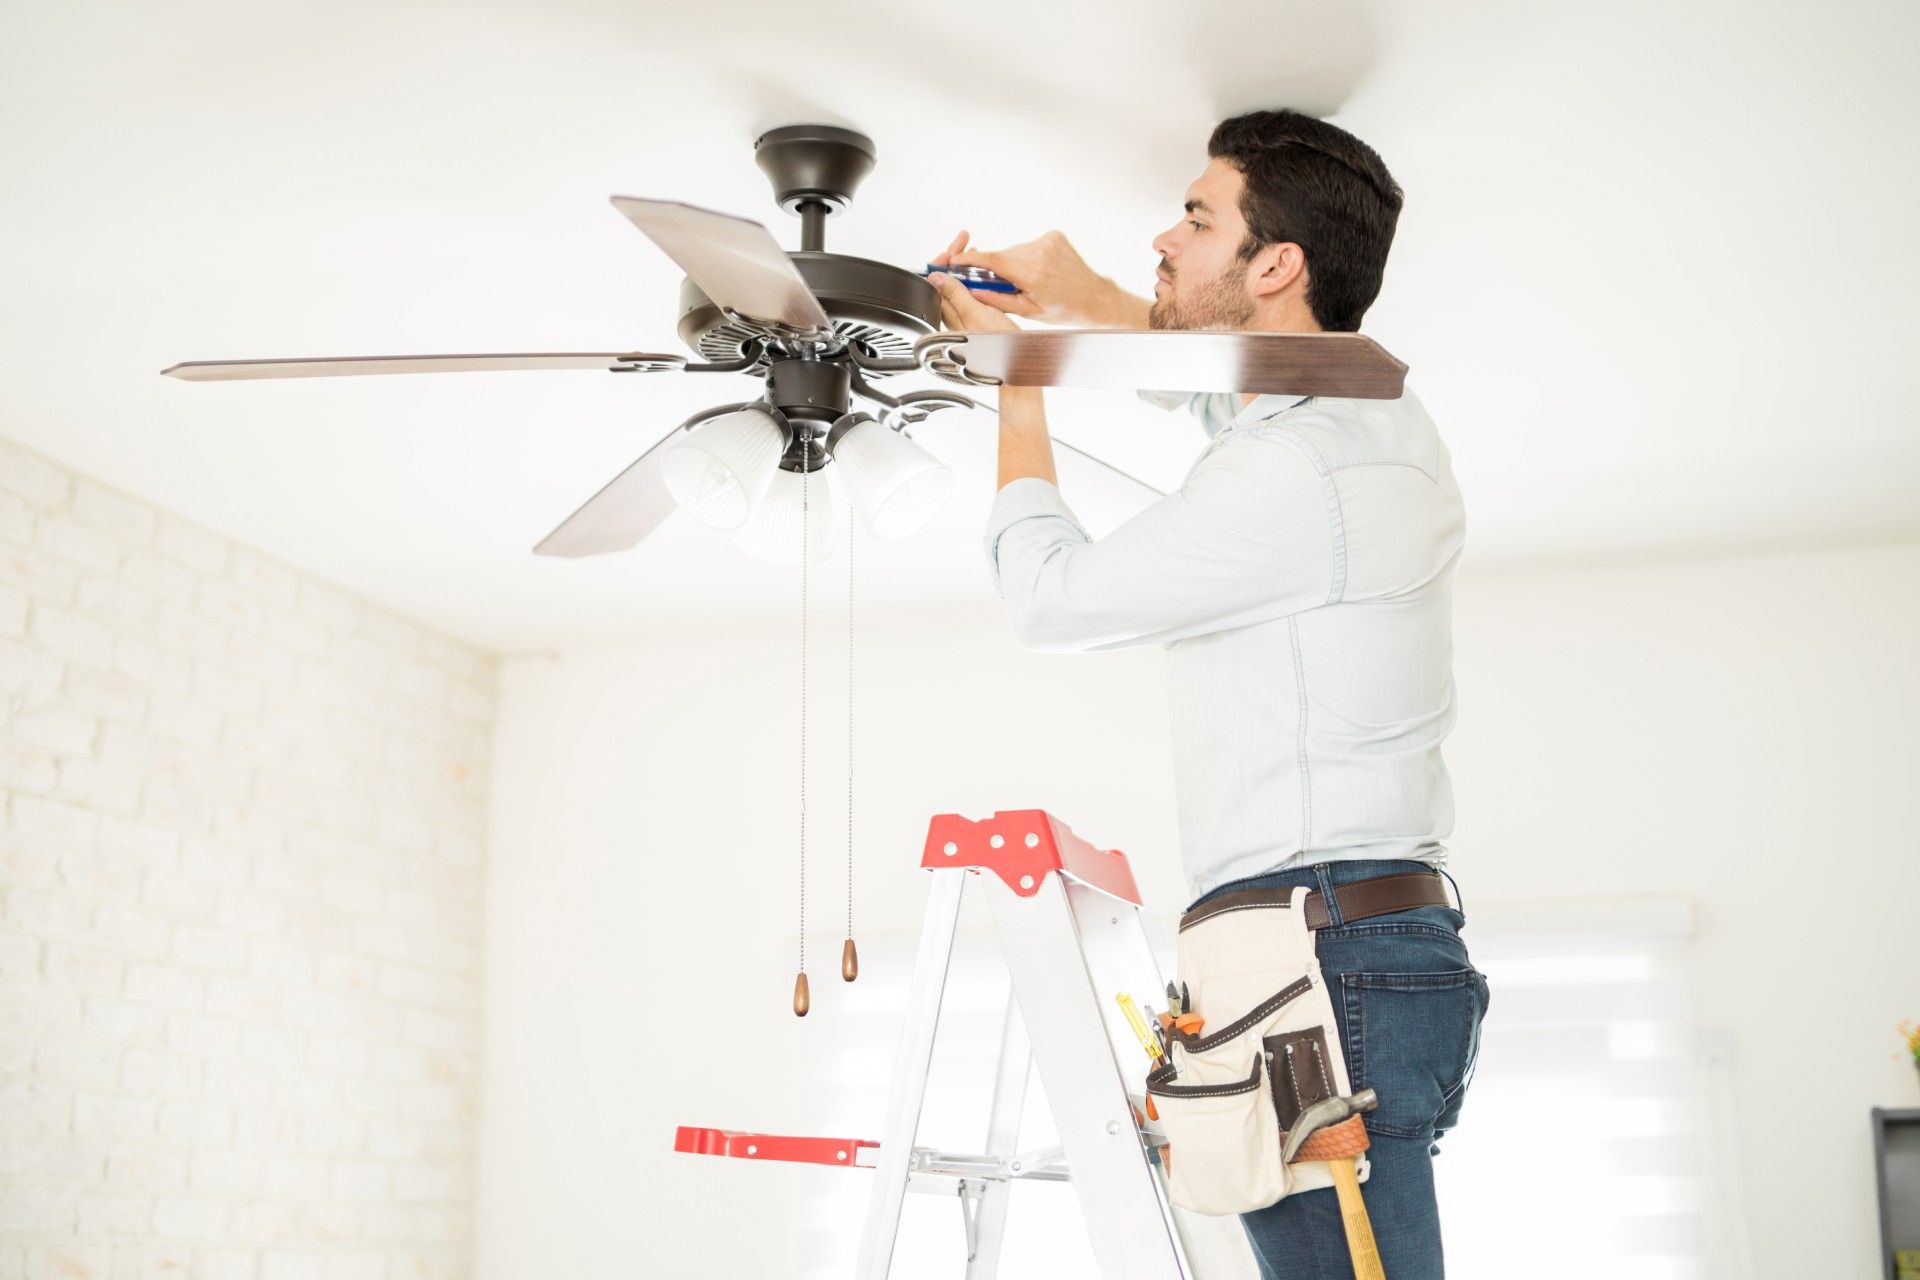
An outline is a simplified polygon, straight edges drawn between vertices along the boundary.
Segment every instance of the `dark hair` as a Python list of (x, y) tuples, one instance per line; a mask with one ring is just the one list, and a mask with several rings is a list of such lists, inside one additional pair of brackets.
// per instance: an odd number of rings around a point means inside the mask
[(1241, 261), (1248, 261), (1265, 245), (1290, 242), (1301, 246), (1308, 265), (1307, 302), (1317, 323), (1328, 331), (1355, 331), (1378, 294), (1403, 195), (1376, 151), (1339, 127), (1292, 110), (1254, 111), (1220, 122), (1208, 141), (1208, 155), (1229, 160), (1246, 179), (1240, 207), (1249, 235), (1238, 251)]

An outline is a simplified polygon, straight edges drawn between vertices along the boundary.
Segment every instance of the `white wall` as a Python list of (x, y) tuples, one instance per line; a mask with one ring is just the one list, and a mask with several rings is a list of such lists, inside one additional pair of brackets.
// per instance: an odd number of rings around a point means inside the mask
[(1920, 1102), (1913, 1069), (1899, 1051), (1894, 1024), (1920, 1013), (1920, 972), (1912, 931), (1920, 881), (1920, 548), (1913, 547), (1468, 578), (1458, 599), (1462, 726), (1451, 754), (1462, 813), (1457, 842), (1467, 893), (1517, 898), (1678, 890), (1694, 898), (1700, 923), (1695, 968), (1700, 1018), (1733, 1034), (1735, 1109), (1746, 1123), (1740, 1158), (1758, 1276), (1872, 1276), (1878, 1259), (1867, 1109)]
[[(1454, 849), (1470, 912), (1475, 901), (1682, 891), (1700, 908), (1696, 971), (1703, 1019), (1733, 1033), (1746, 1200), (1760, 1276), (1871, 1275), (1874, 1253), (1866, 1108), (1916, 1096), (1892, 1024), (1920, 1012), (1920, 967), (1912, 962), (1920, 708), (1920, 547), (1477, 576), (1462, 579), (1457, 629), (1462, 724), (1450, 748), (1462, 816)], [(798, 1231), (785, 1210), (808, 1179), (854, 1175), (678, 1156), (668, 1150), (678, 1122), (807, 1134), (818, 1120), (777, 1087), (785, 1065), (825, 1051), (834, 1033), (844, 840), (844, 629), (826, 613), (813, 652), (812, 1017), (792, 1019), (797, 716), (794, 630), (666, 637), (647, 645), (506, 662), (495, 756), (478, 1252), (482, 1280), (629, 1265), (635, 1257), (680, 1275), (780, 1274)], [(859, 637), (857, 924), (913, 928), (923, 899), (914, 865), (929, 814), (1040, 806), (1132, 857), (1150, 907), (1181, 906), (1157, 653), (1046, 657), (1013, 649), (997, 617), (877, 623)], [(1546, 1143), (1514, 1156), (1536, 1171), (1553, 1160)]]
[(363, 1280), (452, 1278), (469, 1272), (478, 1034), (480, 895), (495, 663), (255, 553), (0, 441), (0, 1280)]

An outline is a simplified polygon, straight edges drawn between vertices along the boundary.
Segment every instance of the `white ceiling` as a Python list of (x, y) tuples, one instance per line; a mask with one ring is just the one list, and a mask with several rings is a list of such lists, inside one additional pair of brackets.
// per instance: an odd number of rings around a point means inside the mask
[[(793, 610), (797, 574), (749, 560), (720, 536), (679, 517), (633, 553), (574, 564), (534, 558), (531, 543), (694, 408), (753, 394), (741, 378), (542, 373), (189, 386), (156, 376), (174, 360), (423, 351), (672, 349), (676, 270), (605, 202), (611, 192), (669, 196), (762, 218), (791, 246), (798, 224), (774, 208), (750, 144), (764, 127), (813, 119), (856, 126), (876, 139), (881, 160), (848, 214), (829, 224), (828, 247), (915, 267), (963, 225), (989, 246), (1062, 227), (1097, 267), (1146, 292), (1153, 234), (1173, 219), (1217, 117), (1260, 104), (1328, 111), (1379, 148), (1409, 194), (1384, 296), (1368, 320), (1443, 425), (1469, 505), (1471, 555), (1482, 560), (1632, 555), (1920, 538), (1920, 283), (1913, 229), (1920, 226), (1920, 9), (1906, 0), (1819, 4), (1264, 3), (664, 4), (578, 0), (286, 5), (198, 0), (146, 6), (70, 0), (0, 11), (0, 433), (452, 632), (507, 650)], [(991, 491), (992, 418), (971, 414), (928, 423), (920, 438), (966, 471), (942, 520), (906, 543), (858, 545), (863, 612), (989, 602), (977, 539)], [(1196, 427), (1115, 394), (1051, 395), (1057, 432), (1173, 484), (1201, 442)], [(1063, 488), (1098, 533), (1131, 511), (1134, 494), (1063, 464)], [(844, 555), (823, 569), (829, 606), (846, 571)]]

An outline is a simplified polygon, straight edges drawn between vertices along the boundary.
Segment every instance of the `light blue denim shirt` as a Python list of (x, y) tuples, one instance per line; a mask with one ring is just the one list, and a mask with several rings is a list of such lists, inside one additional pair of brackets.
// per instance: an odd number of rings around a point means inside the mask
[(1023, 646), (1056, 653), (1161, 644), (1167, 654), (1176, 796), (1184, 864), (1194, 897), (1242, 877), (1318, 861), (1400, 857), (1443, 866), (1453, 821), (1451, 788), (1440, 747), (1455, 718), (1451, 658), (1451, 589), (1464, 538), (1464, 514), (1446, 448), (1424, 409), (1410, 391), (1394, 402), (1262, 395), (1243, 409), (1231, 393), (1143, 393), (1150, 401), (1195, 412), (1212, 438), (1180, 487), (1098, 541), (1091, 540), (1052, 483), (1029, 476), (1002, 487), (991, 509), (985, 544), (994, 583)]

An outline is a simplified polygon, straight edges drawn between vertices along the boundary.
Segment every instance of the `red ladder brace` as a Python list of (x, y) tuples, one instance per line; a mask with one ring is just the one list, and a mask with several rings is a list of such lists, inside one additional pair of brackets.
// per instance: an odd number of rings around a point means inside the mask
[[(973, 821), (956, 814), (935, 815), (931, 821), (920, 865), (924, 871), (960, 867), (974, 873), (993, 872), (1019, 897), (1034, 896), (1046, 874), (1061, 873), (1138, 906), (1141, 900), (1129, 864), (1121, 850), (1098, 850), (1044, 810), (997, 811), (990, 819)], [(855, 1167), (872, 1167), (879, 1143), (873, 1140), (774, 1135), (682, 1125), (676, 1130), (675, 1152)]]

